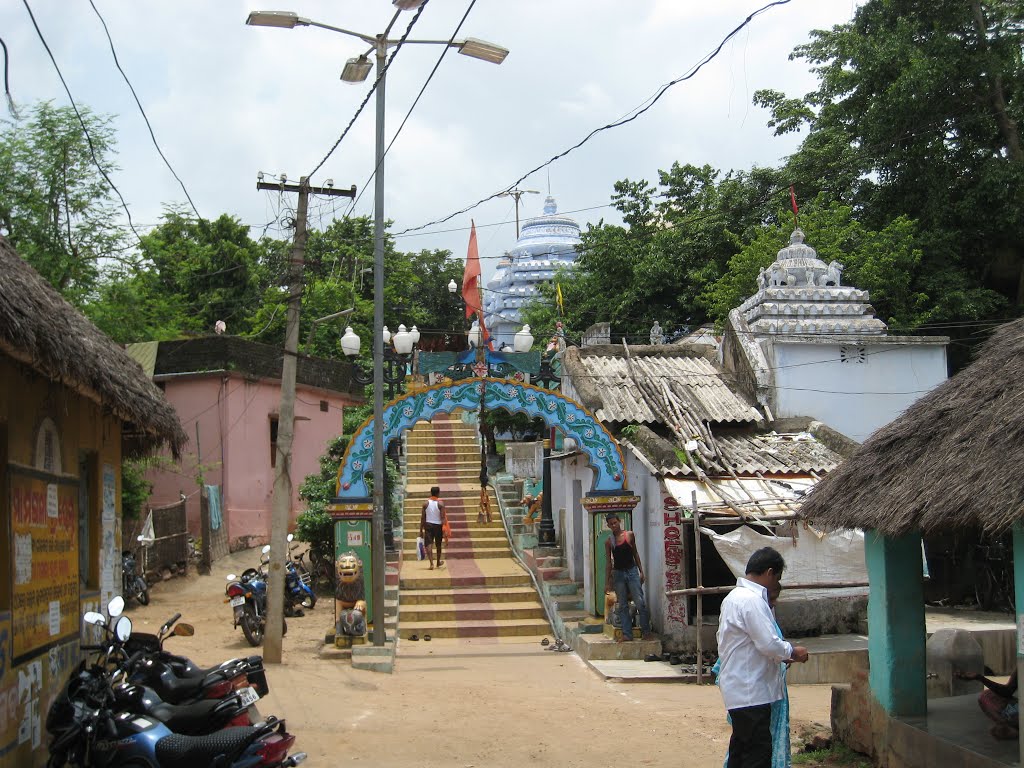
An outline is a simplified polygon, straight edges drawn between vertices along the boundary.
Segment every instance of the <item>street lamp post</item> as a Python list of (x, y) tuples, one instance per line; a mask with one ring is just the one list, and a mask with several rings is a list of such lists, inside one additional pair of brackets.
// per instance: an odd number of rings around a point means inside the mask
[[(300, 26), (314, 26), (354, 37), (370, 44), (375, 52), (377, 65), (374, 224), (374, 329), (383, 329), (384, 291), (384, 191), (385, 67), (387, 49), (400, 43), (386, 36), (402, 11), (416, 9), (422, 4), (422, 0), (392, 0), (397, 12), (384, 33), (373, 36), (303, 18), (292, 12), (274, 11), (258, 11), (249, 14), (246, 24), (284, 28)], [(385, 644), (384, 614), (385, 572), (384, 521), (383, 369), (384, 347), (381, 333), (374, 332), (373, 338), (374, 413), (373, 484), (372, 555), (373, 644), (379, 647)], [(508, 49), (474, 38), (460, 40), (404, 40), (404, 44), (437, 44), (455, 48), (464, 55), (500, 64), (508, 54)], [(363, 82), (370, 73), (370, 63), (365, 54), (347, 61), (340, 78), (348, 82)]]

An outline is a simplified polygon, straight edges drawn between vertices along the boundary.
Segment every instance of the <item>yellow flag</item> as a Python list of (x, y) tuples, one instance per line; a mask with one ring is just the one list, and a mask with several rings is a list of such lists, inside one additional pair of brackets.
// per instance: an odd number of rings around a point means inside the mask
[(556, 283), (556, 304), (560, 314), (564, 316), (564, 304), (562, 292), (560, 286), (560, 284)]

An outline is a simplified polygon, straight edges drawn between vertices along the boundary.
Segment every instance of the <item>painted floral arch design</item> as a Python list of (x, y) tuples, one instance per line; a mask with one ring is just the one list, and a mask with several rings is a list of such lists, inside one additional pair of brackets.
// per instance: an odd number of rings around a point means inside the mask
[[(446, 385), (440, 385), (399, 397), (385, 405), (384, 414), (384, 445), (420, 421), (429, 421), (435, 413), (450, 413), (456, 410), (477, 410), (482, 396), (486, 398), (485, 407), (490, 410), (503, 409), (513, 413), (523, 413), (532, 418), (541, 418), (548, 427), (557, 427), (567, 436), (576, 440), (579, 450), (587, 456), (594, 473), (593, 492), (617, 491), (626, 488), (626, 472), (621, 449), (606, 428), (581, 404), (557, 392), (507, 379), (489, 378), (475, 378)], [(360, 424), (347, 448), (339, 469), (336, 490), (338, 498), (367, 498), (369, 493), (364, 476), (372, 469), (373, 451), (373, 417)]]

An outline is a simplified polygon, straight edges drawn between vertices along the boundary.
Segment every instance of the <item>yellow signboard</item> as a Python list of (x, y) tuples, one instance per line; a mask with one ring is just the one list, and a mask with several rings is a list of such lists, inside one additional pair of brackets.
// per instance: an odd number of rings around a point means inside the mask
[(12, 654), (15, 660), (67, 636), (77, 634), (79, 617), (78, 549), (77, 545), (78, 487), (61, 478), (12, 471), (9, 477), (14, 562)]

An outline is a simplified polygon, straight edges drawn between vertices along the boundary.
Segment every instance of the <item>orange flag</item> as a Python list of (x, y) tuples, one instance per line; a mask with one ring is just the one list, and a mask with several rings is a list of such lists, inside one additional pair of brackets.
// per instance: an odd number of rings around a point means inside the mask
[(475, 227), (475, 222), (471, 222), (471, 229), (465, 270), (462, 285), (462, 295), (466, 305), (465, 312), (466, 318), (471, 318), (475, 312), (477, 316), (484, 344), (489, 349), (491, 340), (485, 324), (480, 289), (481, 271)]

